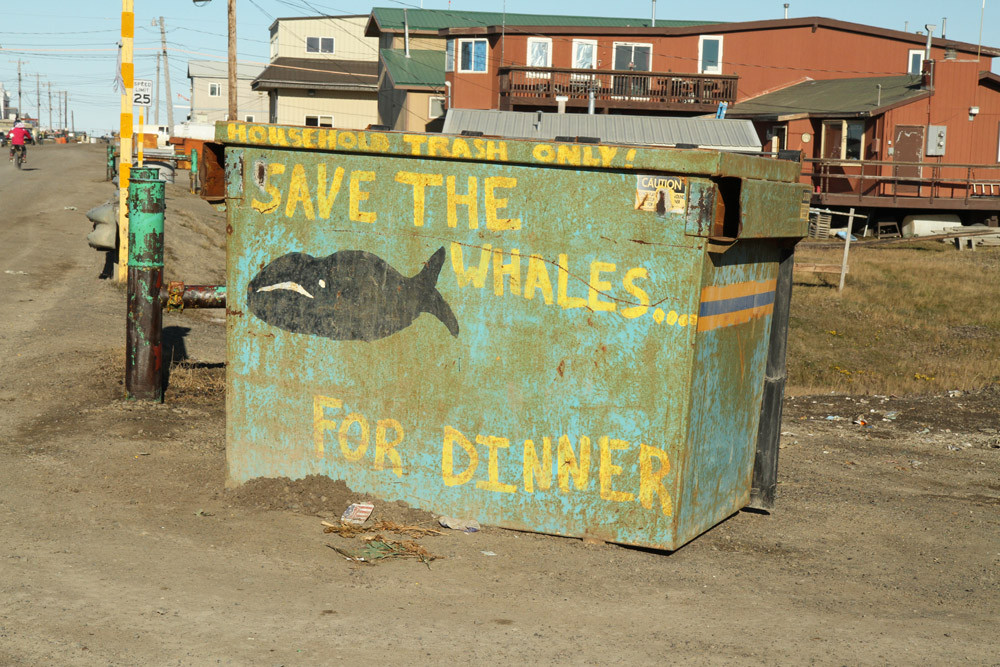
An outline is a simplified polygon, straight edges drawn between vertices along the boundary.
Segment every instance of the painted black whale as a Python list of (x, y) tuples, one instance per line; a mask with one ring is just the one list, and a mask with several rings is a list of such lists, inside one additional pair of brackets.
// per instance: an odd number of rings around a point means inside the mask
[(445, 248), (440, 247), (417, 275), (407, 278), (375, 254), (357, 250), (342, 250), (320, 259), (304, 253), (289, 253), (270, 262), (251, 280), (247, 294), (249, 311), (270, 325), (295, 333), (316, 335), (337, 340), (378, 340), (405, 329), (422, 313), (426, 312), (438, 318), (454, 337), (459, 334), (459, 325), (450, 307), (435, 286), (445, 258)]

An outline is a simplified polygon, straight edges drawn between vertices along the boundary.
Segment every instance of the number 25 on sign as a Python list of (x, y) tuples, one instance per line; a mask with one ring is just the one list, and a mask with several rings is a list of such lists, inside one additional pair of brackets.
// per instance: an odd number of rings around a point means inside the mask
[(135, 79), (133, 87), (133, 104), (137, 106), (142, 106), (146, 107), (151, 105), (152, 85), (152, 80), (140, 79)]

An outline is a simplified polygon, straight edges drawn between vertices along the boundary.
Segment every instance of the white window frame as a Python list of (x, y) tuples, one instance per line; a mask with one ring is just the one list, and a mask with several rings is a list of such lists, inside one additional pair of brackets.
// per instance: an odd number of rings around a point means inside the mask
[[(305, 115), (303, 125), (313, 127), (334, 127), (334, 115), (311, 115)], [(313, 118), (317, 119), (317, 125), (313, 126), (308, 125), (308, 118)], [(329, 125), (323, 125), (323, 119), (329, 119)]]
[(251, 123), (255, 122), (255, 116), (252, 114), (246, 114), (244, 118), (244, 122)]
[(209, 97), (221, 97), (222, 84), (218, 83), (208, 83), (209, 88), (208, 93)]
[[(581, 45), (589, 45), (593, 47), (593, 57), (591, 61), (591, 65), (589, 69), (597, 69), (597, 54), (598, 44), (597, 40), (585, 39), (572, 39), (572, 46), (570, 67), (574, 69), (587, 69), (585, 68), (577, 68), (577, 48)], [(596, 77), (592, 75), (574, 73), (570, 76), (571, 81), (583, 81), (592, 80)]]
[[(529, 67), (552, 67), (552, 39), (544, 37), (528, 37), (526, 44), (526, 54), (525, 65)], [(546, 48), (546, 63), (542, 65), (535, 65), (530, 62), (532, 47), (533, 44), (545, 44)], [(528, 78), (550, 78), (550, 74), (545, 72), (529, 72), (526, 73)]]
[(455, 71), (456, 55), (456, 39), (447, 39), (446, 41), (445, 58), (446, 56), (445, 71), (447, 73)]
[[(907, 56), (906, 71), (909, 74), (920, 75), (924, 58), (925, 50), (923, 49), (910, 49)], [(913, 56), (919, 54), (920, 58), (920, 65), (915, 73), (911, 71)]]
[(614, 69), (614, 57), (618, 47), (620, 46), (641, 47), (649, 47), (649, 70), (635, 70), (638, 71), (652, 71), (653, 56), (654, 54), (652, 43), (626, 42), (619, 42), (615, 41), (612, 46), (612, 69)]
[[(456, 71), (460, 73), (487, 73), (489, 70), (489, 43), (487, 39), (483, 38), (470, 38), (466, 39), (458, 39), (456, 51)], [(475, 70), (475, 42), (483, 42), (486, 46), (485, 60), (483, 70)], [(466, 43), (473, 43), (471, 63), (473, 67), (472, 69), (463, 69), (461, 56), (462, 46)]]
[(270, 36), (270, 59), (271, 61), (275, 60), (278, 56), (278, 29), (276, 26), (275, 28)]
[(571, 68), (578, 69), (576, 66), (577, 60), (577, 47), (580, 45), (588, 45), (592, 46), (594, 51), (590, 69), (597, 69), (597, 59), (598, 41), (589, 39), (572, 39)]
[[(336, 44), (335, 43), (335, 38), (331, 36), (307, 36), (304, 40), (304, 45), (305, 53), (312, 54), (329, 54), (331, 55), (335, 53)], [(308, 43), (310, 39), (314, 39), (318, 40), (317, 51), (310, 51)], [(323, 51), (323, 40), (331, 40), (331, 51)]]
[[(443, 117), (446, 111), (446, 97), (442, 96), (430, 96), (428, 99), (428, 119), (431, 120)], [(440, 101), (442, 112), (440, 115), (434, 115), (432, 110), (433, 108), (433, 104), (435, 100)]]
[[(723, 36), (719, 35), (703, 35), (699, 37), (698, 54), (698, 72), (701, 74), (722, 74), (723, 66)], [(706, 40), (718, 41), (718, 64), (716, 68), (706, 69), (703, 63), (703, 47)]]

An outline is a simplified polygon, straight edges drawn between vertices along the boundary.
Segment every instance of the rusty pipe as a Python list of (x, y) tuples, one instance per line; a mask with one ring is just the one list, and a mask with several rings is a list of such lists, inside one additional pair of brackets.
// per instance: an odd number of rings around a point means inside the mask
[(226, 308), (226, 285), (186, 285), (181, 281), (171, 281), (166, 288), (160, 290), (160, 305), (167, 312), (179, 312), (186, 308)]

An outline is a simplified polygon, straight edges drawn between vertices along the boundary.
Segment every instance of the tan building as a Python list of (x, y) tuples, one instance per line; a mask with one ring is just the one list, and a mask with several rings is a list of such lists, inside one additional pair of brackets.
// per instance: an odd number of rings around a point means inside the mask
[(363, 35), (368, 15), (280, 18), (270, 25), (270, 63), (252, 83), (253, 90), (268, 97), (268, 112), (264, 119), (272, 123), (362, 129), (378, 122), (377, 96), (378, 40)]
[[(378, 107), (380, 123), (398, 131), (424, 131), (439, 132), (443, 125), (448, 96), (445, 82), (446, 38), (438, 32), (454, 23), (453, 12), (416, 9), (407, 10), (405, 19), (408, 25), (404, 28), (404, 13), (403, 9), (375, 7), (369, 15), (365, 32), (368, 37), (376, 39), (379, 46), (379, 82)], [(408, 31), (410, 38), (407, 46), (405, 36)]]
[[(190, 81), (190, 95), (191, 109), (189, 120), (198, 123), (211, 123), (227, 119), (228, 101), (228, 71), (226, 62), (193, 60), (188, 62), (188, 77)], [(251, 84), (261, 71), (260, 66), (239, 63), (237, 67), (237, 99), (238, 119), (251, 122), (266, 122), (268, 115), (268, 99), (265, 93), (252, 90)]]

